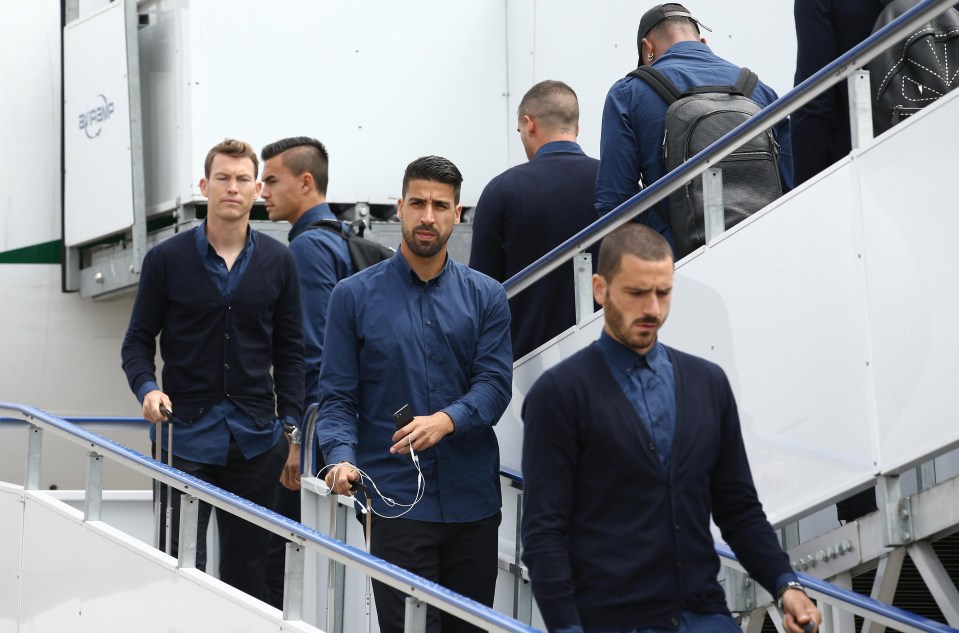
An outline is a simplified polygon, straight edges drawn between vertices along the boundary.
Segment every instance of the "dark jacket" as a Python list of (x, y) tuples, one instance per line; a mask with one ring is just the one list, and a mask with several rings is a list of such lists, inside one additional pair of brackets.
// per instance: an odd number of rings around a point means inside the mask
[(716, 579), (720, 566), (710, 529), (710, 515), (749, 573), (773, 594), (780, 576), (793, 573), (757, 498), (744, 448), (735, 401), (724, 373), (717, 365), (667, 347), (675, 374), (677, 415), (670, 471), (664, 471), (649, 433), (614, 378), (595, 343), (544, 373), (527, 394), (523, 407), (524, 430), (523, 471), (525, 485), (522, 527), (524, 555), (539, 608), (550, 630), (582, 623), (588, 631), (675, 626), (684, 610), (700, 613), (728, 613), (723, 591)]
[[(501, 282), (505, 281), (596, 220), (598, 216), (593, 206), (595, 183), (600, 161), (585, 155), (577, 143), (558, 141), (543, 145), (532, 161), (513, 167), (491, 180), (482, 193), (474, 211), (472, 242), (469, 266)], [(575, 324), (573, 263), (563, 265), (510, 300), (513, 359), (520, 358)], [(597, 249), (593, 246), (594, 268)]]
[(162, 388), (175, 404), (177, 417), (190, 422), (227, 397), (262, 425), (286, 415), (298, 420), (302, 417), (304, 382), (303, 345), (298, 280), (292, 256), (286, 246), (263, 234), (259, 234), (248, 265), (230, 301), (224, 298), (214, 285), (197, 250), (193, 231), (185, 231), (152, 248), (146, 255), (130, 323), (121, 349), (123, 368), (134, 394), (147, 380), (155, 380), (155, 338), (160, 333), (160, 351), (164, 362)]

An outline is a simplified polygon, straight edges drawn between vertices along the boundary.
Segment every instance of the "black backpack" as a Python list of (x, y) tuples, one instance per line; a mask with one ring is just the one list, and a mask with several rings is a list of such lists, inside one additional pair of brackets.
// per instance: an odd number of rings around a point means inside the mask
[[(880, 134), (944, 95), (955, 86), (959, 64), (959, 11), (952, 7), (918, 28), (904, 40), (897, 42), (866, 65), (871, 83), (874, 134)], [(876, 20), (873, 32), (887, 25), (917, 4), (920, 0), (881, 0), (886, 6)]]
[[(668, 173), (761, 110), (759, 106), (750, 98), (759, 80), (756, 74), (744, 67), (735, 86), (699, 86), (681, 93), (663, 74), (648, 66), (641, 66), (628, 74), (648, 83), (668, 104), (664, 124), (663, 159)], [(728, 229), (782, 195), (783, 189), (779, 173), (779, 149), (771, 130), (766, 130), (718, 163), (722, 171), (725, 225)], [(697, 177), (668, 197), (670, 222), (680, 258), (705, 244), (704, 208), (701, 178)]]
[(351, 259), (356, 273), (379, 262), (390, 258), (395, 254), (395, 250), (368, 239), (362, 237), (362, 229), (358, 230), (354, 227), (333, 219), (323, 219), (310, 225), (308, 229), (318, 228), (334, 232), (346, 240)]

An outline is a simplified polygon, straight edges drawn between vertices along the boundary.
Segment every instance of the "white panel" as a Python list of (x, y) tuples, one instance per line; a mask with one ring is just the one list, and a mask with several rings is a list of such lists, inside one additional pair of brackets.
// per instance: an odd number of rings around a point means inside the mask
[(60, 155), (61, 105), (60, 82), (60, 2), (36, 2), (32, 0), (0, 0), (0, 49), (4, 98), (0, 100), (0, 148), (5, 156), (4, 168), (0, 170), (0, 191), (2, 195), (0, 211), (0, 252), (44, 243), (60, 239), (61, 181)]
[(133, 222), (133, 193), (129, 94), (128, 89), (125, 4), (121, 1), (109, 5), (85, 18), (74, 21), (64, 28), (64, 79), (65, 245), (74, 246), (131, 227)]
[(4, 517), (0, 524), (0, 633), (17, 633), (17, 628), (20, 563), (20, 549), (23, 508), (21, 498), (22, 488), (0, 483), (0, 517)]
[[(301, 0), (273, 4), (267, 12), (254, 0), (207, 0), (190, 4), (187, 43), (190, 65), (187, 80), (193, 128), (190, 150), (195, 181), (202, 175), (202, 162), (208, 149), (228, 135), (250, 141), (257, 149), (284, 136), (303, 135), (315, 136), (327, 145), (330, 155), (330, 200), (389, 202), (399, 196), (403, 170), (413, 158), (436, 153), (452, 160), (464, 174), (463, 202), (474, 205), (482, 188), (504, 162), (506, 137), (505, 7), (500, 0), (454, 3), (432, 0), (411, 5), (384, 0), (362, 3), (320, 2)], [(199, 195), (194, 184), (190, 194)]]
[(6, 362), (0, 372), (0, 400), (27, 403), (55, 413), (70, 415), (98, 415), (121, 416), (138, 415), (140, 408), (134, 395), (130, 392), (120, 365), (120, 348), (133, 303), (133, 296), (100, 303), (82, 299), (77, 293), (65, 294), (60, 291), (60, 268), (52, 265), (0, 264), (0, 328), (4, 358), (17, 359), (15, 364)]
[(895, 471), (959, 441), (956, 413), (959, 409), (959, 363), (959, 331), (955, 325), (959, 309), (959, 286), (955, 279), (959, 266), (959, 250), (955, 245), (959, 230), (959, 206), (955, 194), (956, 163), (955, 148), (959, 143), (958, 92), (952, 93), (907, 124), (901, 125), (882, 138), (860, 158), (861, 188), (865, 209), (868, 286), (875, 367), (875, 389), (880, 432), (880, 459), (883, 472)]
[(871, 426), (866, 315), (859, 212), (852, 167), (845, 162), (821, 178), (801, 196), (792, 195), (728, 233), (716, 245), (679, 263), (671, 312), (662, 336), (665, 343), (716, 362), (724, 368), (736, 394), (742, 428), (756, 484), (771, 520), (777, 523), (830, 501), (873, 477), (876, 471), (875, 442)]
[[(204, 631), (230, 633), (273, 633), (284, 630), (280, 612), (194, 570), (177, 570), (173, 559), (102, 523), (82, 523), (80, 513), (42, 495), (28, 495), (25, 511), (23, 592), (21, 596), (21, 631), (25, 633), (96, 633), (118, 629), (162, 633), (173, 631)], [(288, 630), (308, 630), (302, 625)]]

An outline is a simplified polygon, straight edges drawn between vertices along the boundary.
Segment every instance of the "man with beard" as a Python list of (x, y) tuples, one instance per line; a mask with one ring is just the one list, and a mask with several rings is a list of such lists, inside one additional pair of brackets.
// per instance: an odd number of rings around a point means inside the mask
[(604, 307), (605, 327), (598, 341), (544, 373), (531, 388), (523, 404), (524, 434), (522, 465), (524, 478), (523, 559), (529, 570), (533, 592), (548, 629), (553, 633), (679, 631), (739, 632), (716, 578), (720, 568), (710, 529), (711, 517), (750, 575), (778, 600), (788, 633), (800, 633), (808, 621), (821, 622), (821, 615), (805, 593), (764, 514), (753, 483), (743, 443), (735, 401), (725, 374), (719, 366), (660, 344), (656, 335), (668, 315), (673, 284), (673, 259), (670, 244), (654, 230), (631, 222), (609, 235), (602, 244), (593, 285), (594, 299)]
[[(492, 429), (510, 401), (512, 372), (508, 303), (501, 284), (447, 257), (447, 242), (462, 213), (459, 198), (462, 176), (454, 164), (444, 158), (430, 156), (414, 160), (405, 171), (398, 208), (403, 238), (396, 255), (337, 284), (330, 298), (320, 382), (319, 438), (328, 468), (325, 482), (336, 494), (350, 494), (357, 483), (367, 487), (373, 504), (371, 553), (487, 605), (492, 605), (497, 567), (497, 538), (501, 504), (497, 439)], [(381, 632), (403, 631), (405, 594), (375, 581), (373, 586)], [(427, 631), (448, 633), (478, 629), (430, 608), (427, 617)], [(394, 421), (394, 413), (408, 405), (411, 416)]]

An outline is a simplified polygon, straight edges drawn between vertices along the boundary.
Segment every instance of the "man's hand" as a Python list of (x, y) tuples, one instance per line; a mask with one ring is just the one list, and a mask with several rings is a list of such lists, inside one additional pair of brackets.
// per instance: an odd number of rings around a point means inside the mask
[(422, 451), (434, 445), (447, 435), (452, 434), (456, 427), (450, 416), (443, 412), (427, 416), (417, 416), (408, 424), (394, 433), (392, 439), (395, 443), (390, 449), (390, 453), (406, 455), (410, 453), (410, 442), (415, 451)]
[(172, 404), (167, 394), (159, 390), (152, 390), (144, 396), (142, 408), (143, 417), (148, 421), (157, 424), (166, 421), (165, 417), (160, 411), (161, 406), (168, 410), (172, 410)]
[[(300, 470), (300, 460), (301, 448), (300, 444), (294, 444), (290, 441), (289, 448), (289, 455), (281, 473), (280, 480), (281, 485), (288, 490), (295, 491), (299, 490), (301, 485), (300, 480), (301, 475)], [(284, 435), (289, 442), (289, 436)]]
[(347, 495), (352, 495), (351, 489), (354, 483), (360, 481), (361, 477), (358, 470), (350, 462), (340, 462), (330, 468), (325, 478), (326, 485), (336, 494)]
[(822, 615), (810, 598), (803, 592), (796, 589), (789, 589), (783, 595), (782, 602), (784, 627), (788, 633), (803, 633), (806, 625), (811, 621), (815, 622), (815, 628), (813, 633), (818, 630), (822, 620)]

